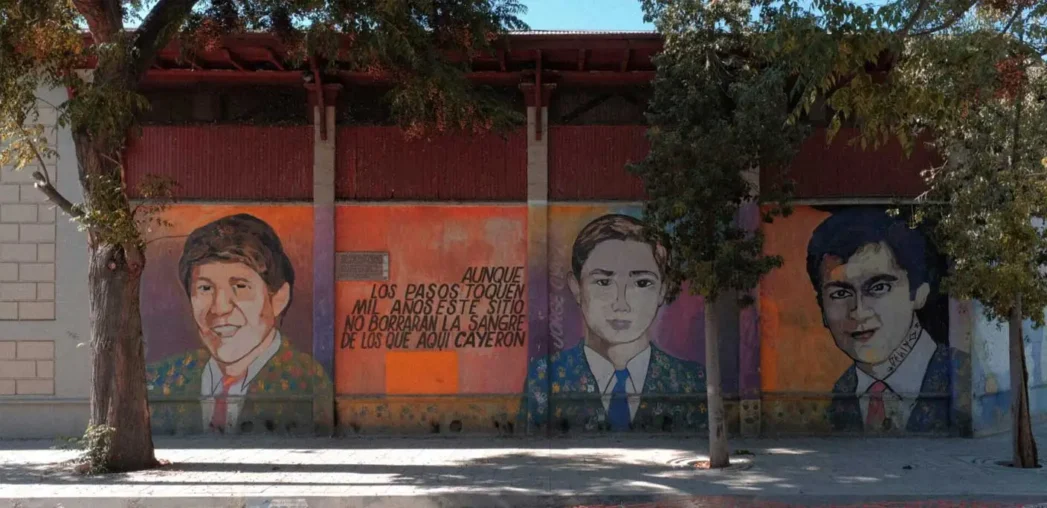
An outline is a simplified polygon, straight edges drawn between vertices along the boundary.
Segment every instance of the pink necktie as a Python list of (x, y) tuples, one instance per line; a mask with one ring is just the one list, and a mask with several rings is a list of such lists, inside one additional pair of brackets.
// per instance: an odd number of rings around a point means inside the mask
[(222, 381), (222, 387), (220, 392), (215, 399), (214, 412), (212, 416), (211, 424), (212, 428), (218, 429), (224, 431), (227, 423), (228, 401), (228, 394), (232, 386), (237, 382), (242, 381), (243, 377), (234, 378), (234, 377), (223, 376)]
[(883, 392), (887, 389), (887, 385), (881, 381), (877, 381), (868, 388), (869, 398), (866, 419), (866, 429), (882, 429), (886, 418), (885, 411), (885, 406), (883, 396)]

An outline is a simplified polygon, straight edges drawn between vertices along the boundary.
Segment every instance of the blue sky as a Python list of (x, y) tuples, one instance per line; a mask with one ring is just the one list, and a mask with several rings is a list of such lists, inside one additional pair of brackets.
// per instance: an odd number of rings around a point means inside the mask
[(633, 30), (646, 31), (654, 29), (653, 25), (643, 23), (643, 12), (639, 0), (523, 0), (529, 10), (522, 19), (534, 30)]

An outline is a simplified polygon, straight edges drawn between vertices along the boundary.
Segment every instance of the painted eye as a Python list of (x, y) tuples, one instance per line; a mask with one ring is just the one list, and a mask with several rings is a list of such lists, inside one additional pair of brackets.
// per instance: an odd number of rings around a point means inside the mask
[(885, 282), (880, 282), (875, 284), (868, 289), (868, 293), (872, 295), (881, 295), (890, 292), (892, 288), (892, 284)]
[(205, 292), (210, 291), (214, 288), (210, 285), (205, 284), (201, 284), (197, 286), (196, 290), (199, 292)]
[(598, 286), (607, 287), (611, 285), (611, 280), (609, 279), (598, 279), (593, 282)]
[(645, 288), (650, 287), (654, 285), (654, 281), (650, 279), (641, 279), (636, 281), (636, 285), (641, 288)]
[(240, 290), (244, 290), (249, 289), (249, 285), (247, 283), (239, 282), (234, 284), (234, 288)]
[(830, 299), (837, 300), (845, 299), (851, 296), (851, 291), (846, 289), (837, 289), (829, 294)]

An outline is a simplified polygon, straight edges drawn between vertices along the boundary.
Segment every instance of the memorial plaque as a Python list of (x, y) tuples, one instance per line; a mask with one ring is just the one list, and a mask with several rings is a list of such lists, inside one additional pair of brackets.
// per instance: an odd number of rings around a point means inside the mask
[(389, 252), (336, 252), (336, 277), (338, 281), (360, 281), (389, 280)]

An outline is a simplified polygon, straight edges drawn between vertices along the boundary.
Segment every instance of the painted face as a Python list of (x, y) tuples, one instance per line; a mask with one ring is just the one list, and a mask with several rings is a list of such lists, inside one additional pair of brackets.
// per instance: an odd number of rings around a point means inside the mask
[(890, 248), (883, 242), (864, 246), (843, 263), (839, 258), (826, 258), (821, 265), (823, 316), (837, 346), (855, 361), (873, 365), (886, 361), (891, 353), (905, 340), (916, 311), (924, 305), (929, 287), (924, 283), (916, 292), (916, 298), (912, 297), (906, 272), (899, 267)]
[(223, 363), (232, 363), (260, 353), (259, 347), (275, 328), (276, 316), (281, 314), (288, 303), (289, 287), (286, 283), (277, 293), (270, 293), (268, 288), (257, 272), (245, 264), (234, 262), (212, 262), (196, 266), (193, 270), (190, 283), (190, 297), (194, 316), (202, 341), (214, 358)]
[(607, 240), (595, 247), (582, 267), (581, 280), (570, 277), (569, 282), (583, 313), (588, 329), (610, 343), (628, 343), (645, 336), (646, 331), (653, 321), (663, 300), (663, 282), (651, 245), (642, 242), (614, 240)]

